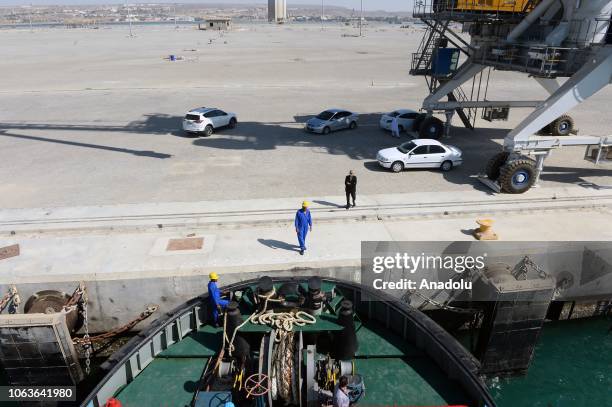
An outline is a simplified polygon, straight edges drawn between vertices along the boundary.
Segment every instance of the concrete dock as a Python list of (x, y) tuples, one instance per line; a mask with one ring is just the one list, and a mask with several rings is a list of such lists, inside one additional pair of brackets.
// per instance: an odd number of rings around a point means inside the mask
[[(452, 193), (420, 193), (397, 195), (360, 196), (359, 207), (347, 211), (341, 207), (344, 196), (312, 197), (314, 228), (309, 237), (309, 249), (304, 257), (299, 255), (292, 218), (301, 198), (86, 207), (9, 210), (0, 211), (0, 248), (16, 244), (20, 246), (20, 256), (0, 260), (0, 290), (5, 291), (8, 284), (16, 284), (24, 298), (39, 290), (54, 289), (69, 292), (83, 279), (92, 295), (90, 312), (95, 316), (93, 328), (104, 329), (126, 321), (141, 311), (143, 304), (158, 303), (163, 312), (205, 291), (209, 271), (215, 271), (222, 275), (222, 284), (230, 283), (269, 273), (334, 275), (353, 280), (359, 279), (361, 241), (379, 240), (402, 241), (471, 241), (476, 218), (491, 217), (496, 221), (494, 228), (503, 241), (539, 241), (612, 240), (609, 222), (612, 216), (612, 195), (604, 191), (585, 191), (578, 187), (536, 189), (530, 194), (509, 200), (506, 195), (492, 195), (476, 191), (459, 195)], [(202, 238), (202, 245), (188, 250), (171, 250), (169, 244), (173, 240)]]

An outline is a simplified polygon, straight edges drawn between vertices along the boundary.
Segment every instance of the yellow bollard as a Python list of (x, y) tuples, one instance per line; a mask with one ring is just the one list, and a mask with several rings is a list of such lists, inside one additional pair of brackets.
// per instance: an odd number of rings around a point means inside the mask
[(493, 232), (492, 228), (494, 221), (491, 219), (482, 219), (475, 222), (479, 225), (479, 228), (474, 230), (473, 236), (478, 240), (498, 240), (499, 238), (497, 234)]

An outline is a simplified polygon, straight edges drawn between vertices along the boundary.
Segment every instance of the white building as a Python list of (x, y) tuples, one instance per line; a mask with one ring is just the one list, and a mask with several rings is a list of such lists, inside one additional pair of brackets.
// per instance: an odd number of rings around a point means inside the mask
[(205, 23), (198, 24), (198, 28), (201, 30), (215, 30), (219, 31), (223, 30), (223, 31), (231, 29), (231, 18), (210, 18), (212, 19), (207, 19)]
[(287, 15), (286, 0), (268, 0), (268, 21), (273, 22), (281, 23), (286, 21)]

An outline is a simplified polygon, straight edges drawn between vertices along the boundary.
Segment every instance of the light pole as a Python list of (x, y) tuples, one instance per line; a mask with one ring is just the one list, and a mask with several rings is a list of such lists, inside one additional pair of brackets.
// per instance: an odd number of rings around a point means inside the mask
[(129, 37), (133, 37), (134, 36), (132, 30), (132, 23), (130, 13), (129, 4), (128, 6), (128, 1), (126, 0), (125, 5), (126, 5), (127, 13), (127, 17), (129, 24), (129, 33), (130, 31)]
[(322, 0), (321, 3), (321, 28), (323, 31), (324, 13), (324, 0)]
[(362, 36), (362, 32), (363, 16), (363, 0), (361, 0), (360, 3), (360, 7), (361, 7), (360, 11), (360, 15), (359, 32), (360, 32), (359, 34), (360, 38)]
[(34, 5), (30, 4), (29, 15), (29, 22), (30, 32), (33, 32), (32, 19), (32, 12), (33, 6)]

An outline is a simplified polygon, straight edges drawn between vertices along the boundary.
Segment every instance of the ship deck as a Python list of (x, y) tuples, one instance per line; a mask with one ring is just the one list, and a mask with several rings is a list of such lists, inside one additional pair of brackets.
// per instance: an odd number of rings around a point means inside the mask
[[(467, 404), (468, 397), (464, 393), (459, 385), (445, 375), (442, 371), (424, 352), (377, 323), (371, 321), (363, 322), (356, 316), (356, 330), (359, 347), (355, 360), (356, 373), (363, 376), (367, 392), (359, 404), (372, 405), (434, 405)], [(209, 359), (216, 355), (221, 346), (222, 336), (222, 328), (204, 325), (158, 355), (131, 383), (120, 390), (117, 396), (124, 406), (150, 406), (167, 405), (168, 400), (173, 405), (188, 405), (191, 401), (199, 379)], [(319, 316), (315, 324), (295, 328), (307, 332), (325, 331), (341, 329), (334, 321), (335, 316), (329, 311)], [(249, 323), (242, 328), (242, 332), (256, 335), (267, 332), (270, 328)]]

